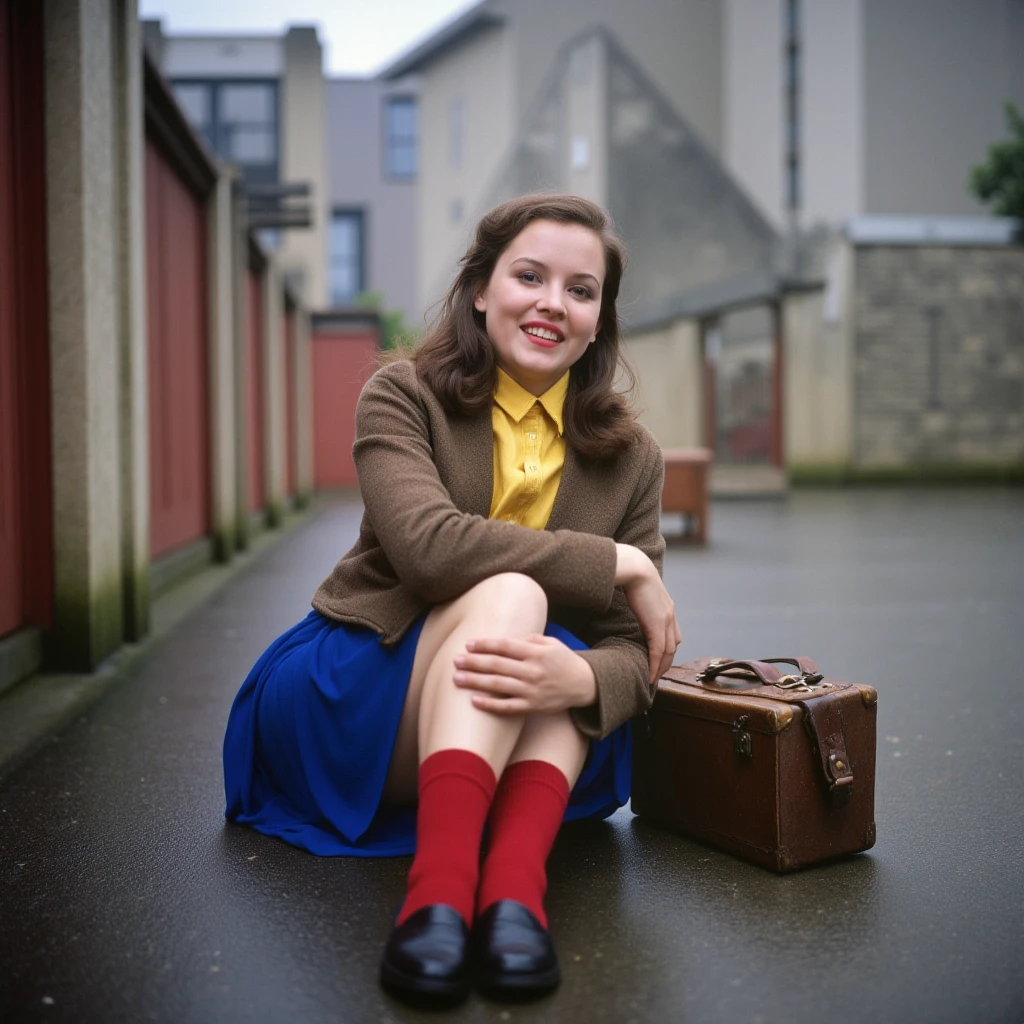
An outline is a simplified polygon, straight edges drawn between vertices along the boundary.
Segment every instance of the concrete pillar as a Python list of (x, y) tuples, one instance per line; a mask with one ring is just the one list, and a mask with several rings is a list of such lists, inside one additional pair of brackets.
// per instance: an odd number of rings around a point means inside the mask
[(295, 329), (296, 389), (294, 412), (296, 417), (295, 434), (298, 448), (297, 459), (297, 504), (305, 506), (312, 496), (314, 486), (313, 447), (312, 333), (309, 310), (300, 304), (295, 311)]
[(782, 304), (783, 360), (784, 384), (783, 420), (787, 469), (793, 479), (840, 478), (853, 461), (853, 376), (850, 305), (852, 265), (849, 245), (837, 244), (832, 250), (828, 262), (826, 290), (785, 294)]
[(641, 418), (663, 447), (690, 447), (703, 445), (704, 391), (704, 377), (700, 326), (697, 320), (681, 319), (654, 331), (630, 336), (625, 350), (637, 373), (639, 389), (637, 404), (642, 411)]
[(314, 27), (294, 27), (287, 32), (284, 42), (284, 71), (281, 102), (281, 133), (282, 177), (285, 182), (308, 182), (312, 191), (308, 200), (312, 211), (312, 225), (309, 229), (284, 231), (280, 253), (281, 265), (302, 301), (310, 308), (324, 308), (327, 304), (327, 231), (329, 202), (326, 133), (326, 106), (322, 49)]
[(234, 172), (222, 169), (208, 204), (209, 248), (209, 348), (211, 471), (211, 528), (215, 558), (220, 561), (228, 561), (236, 546), (237, 461), (240, 437), (237, 433), (237, 404), (236, 387), (238, 372), (236, 346), (236, 278), (233, 192)]
[[(122, 491), (127, 475), (130, 493), (136, 494), (138, 464), (122, 463), (123, 403), (122, 318), (138, 324), (138, 310), (124, 310), (119, 195), (114, 127), (119, 112), (113, 75), (115, 38), (114, 19), (125, 16), (114, 0), (45, 0), (45, 103), (53, 467), (54, 561), (54, 619), (48, 660), (58, 667), (88, 672), (120, 646), (124, 632), (123, 576), (124, 554)], [(133, 380), (139, 370), (136, 362), (129, 370)]]
[(121, 387), (120, 406), (122, 537), (121, 545), (125, 640), (134, 641), (145, 635), (149, 628), (150, 570), (149, 526), (150, 522), (148, 403), (148, 343), (146, 313), (146, 233), (144, 202), (144, 139), (142, 54), (137, 0), (118, 0), (116, 7), (115, 42), (115, 125), (118, 146), (115, 153), (115, 201), (118, 205), (119, 248), (120, 360)]
[(267, 523), (274, 528), (282, 523), (285, 509), (286, 475), (286, 449), (283, 315), (284, 299), (284, 284), (279, 265), (272, 257), (268, 261), (263, 278), (263, 389), (265, 418), (264, 443), (264, 460), (267, 488)]
[(234, 413), (236, 448), (234, 490), (234, 510), (236, 546), (241, 549), (248, 547), (250, 536), (250, 518), (248, 508), (248, 395), (246, 381), (248, 326), (248, 289), (249, 239), (246, 218), (246, 196), (239, 180), (232, 183), (232, 241), (235, 270), (233, 298), (235, 312), (234, 321)]

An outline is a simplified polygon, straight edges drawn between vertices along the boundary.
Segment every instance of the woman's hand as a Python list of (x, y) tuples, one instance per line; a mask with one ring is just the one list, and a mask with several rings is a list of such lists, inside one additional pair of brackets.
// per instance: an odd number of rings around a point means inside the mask
[(520, 639), (506, 638), (486, 638), (468, 641), (465, 652), (454, 659), (455, 671), (453, 678), (457, 686), (474, 691), (472, 699), (475, 708), (501, 714), (552, 713), (593, 704), (597, 695), (595, 676), (588, 662), (557, 639), (535, 633)]
[(615, 584), (623, 587), (628, 602), (639, 623), (648, 643), (650, 666), (650, 682), (652, 686), (671, 665), (676, 649), (681, 641), (681, 634), (676, 618), (674, 604), (653, 562), (638, 548), (624, 544), (617, 544), (617, 560)]

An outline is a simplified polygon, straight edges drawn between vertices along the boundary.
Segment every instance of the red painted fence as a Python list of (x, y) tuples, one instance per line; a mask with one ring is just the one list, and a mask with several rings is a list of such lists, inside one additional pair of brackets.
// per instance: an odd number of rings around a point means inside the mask
[(354, 419), (356, 403), (362, 387), (378, 366), (379, 328), (376, 321), (332, 322), (328, 316), (314, 323), (312, 344), (314, 427), (314, 485), (319, 488), (356, 487), (357, 480), (351, 452), (355, 431)]
[(49, 626), (52, 600), (51, 458), (46, 274), (45, 167), (43, 79), (42, 5), (32, 0), (0, 0), (0, 636), (27, 625)]
[(152, 141), (147, 139), (145, 160), (149, 382), (151, 557), (157, 557), (207, 534), (210, 527), (207, 284), (207, 232), (204, 206), (183, 183)]

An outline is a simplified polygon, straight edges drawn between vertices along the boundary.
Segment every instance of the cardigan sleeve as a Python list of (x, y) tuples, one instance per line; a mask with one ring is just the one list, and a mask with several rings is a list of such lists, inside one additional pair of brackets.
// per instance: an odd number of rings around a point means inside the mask
[(612, 603), (617, 555), (613, 539), (574, 531), (539, 531), (462, 512), (455, 506), (433, 462), (428, 415), (411, 366), (406, 370), (379, 371), (364, 387), (356, 409), (356, 438), (353, 453), (366, 513), (378, 541), (400, 581), (425, 602), (436, 605), (457, 598), (478, 583), (503, 571), (526, 574), (542, 586), (551, 602), (602, 611)]
[[(656, 690), (649, 682), (649, 652), (647, 643), (638, 621), (629, 606), (623, 588), (616, 587), (608, 609), (592, 618), (586, 635), (591, 649), (580, 653), (593, 669), (597, 686), (597, 699), (594, 704), (573, 710), (572, 715), (578, 729), (590, 738), (603, 738), (629, 719), (649, 710)], [(615, 536), (616, 541), (637, 547), (647, 554), (662, 575), (665, 542), (660, 530), (661, 495), (664, 470), (663, 454), (651, 435), (645, 434), (647, 445), (644, 469), (639, 478), (630, 509)]]

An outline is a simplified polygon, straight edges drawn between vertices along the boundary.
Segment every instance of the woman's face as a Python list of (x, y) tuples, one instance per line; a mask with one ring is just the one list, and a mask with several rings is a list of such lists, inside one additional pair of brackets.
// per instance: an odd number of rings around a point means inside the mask
[(497, 364), (526, 390), (539, 397), (581, 357), (598, 332), (605, 267), (604, 247), (599, 235), (584, 226), (539, 219), (530, 223), (499, 256), (490, 279), (474, 300), (475, 309), (485, 315), (486, 331), (495, 351)]

